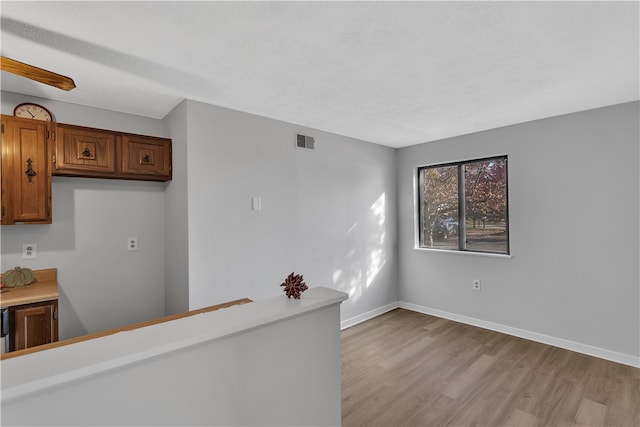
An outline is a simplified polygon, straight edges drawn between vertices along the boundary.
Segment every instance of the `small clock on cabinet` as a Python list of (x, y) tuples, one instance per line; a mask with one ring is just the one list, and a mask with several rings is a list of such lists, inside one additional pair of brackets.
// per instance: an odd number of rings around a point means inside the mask
[(41, 120), (48, 121), (52, 121), (52, 115), (49, 110), (42, 106), (37, 104), (31, 103), (24, 103), (17, 105), (14, 109), (14, 116), (19, 117)]

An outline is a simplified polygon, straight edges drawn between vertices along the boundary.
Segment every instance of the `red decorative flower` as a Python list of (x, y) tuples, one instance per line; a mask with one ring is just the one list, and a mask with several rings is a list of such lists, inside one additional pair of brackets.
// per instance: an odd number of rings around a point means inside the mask
[(293, 296), (294, 299), (300, 299), (301, 293), (308, 289), (308, 288), (303, 279), (303, 275), (296, 274), (295, 275), (293, 271), (284, 281), (280, 286), (284, 286), (284, 290), (288, 298), (290, 298)]

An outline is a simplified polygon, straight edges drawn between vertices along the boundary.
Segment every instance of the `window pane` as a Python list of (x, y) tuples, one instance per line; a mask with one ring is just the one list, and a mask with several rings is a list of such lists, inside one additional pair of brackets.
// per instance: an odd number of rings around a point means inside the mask
[(507, 170), (506, 159), (499, 158), (464, 164), (465, 208), (465, 233), (466, 240), (464, 248), (468, 250), (504, 253), (508, 253), (508, 239), (507, 192)]
[(458, 222), (459, 218), (458, 203), (458, 166), (450, 166), (425, 168), (421, 170), (420, 178), (422, 198), (421, 215), (421, 246), (434, 248), (459, 249), (458, 234)]

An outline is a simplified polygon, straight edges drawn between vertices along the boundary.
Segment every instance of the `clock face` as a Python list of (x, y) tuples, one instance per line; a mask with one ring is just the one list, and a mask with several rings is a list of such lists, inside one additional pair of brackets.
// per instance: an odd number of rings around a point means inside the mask
[(52, 116), (50, 112), (44, 107), (36, 104), (30, 103), (24, 103), (15, 107), (14, 112), (14, 116), (34, 119), (48, 121), (52, 121)]

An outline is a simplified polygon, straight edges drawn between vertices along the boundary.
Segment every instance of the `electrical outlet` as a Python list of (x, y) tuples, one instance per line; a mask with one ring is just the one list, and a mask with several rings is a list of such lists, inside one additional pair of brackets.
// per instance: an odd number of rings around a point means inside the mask
[(127, 240), (127, 246), (129, 251), (137, 251), (138, 249), (138, 242), (137, 237), (128, 237)]
[(23, 244), (22, 253), (22, 259), (33, 259), (37, 258), (37, 244), (33, 243), (29, 243), (31, 244)]
[(481, 289), (481, 280), (479, 279), (473, 279), (472, 284), (472, 289), (476, 291), (480, 291)]

